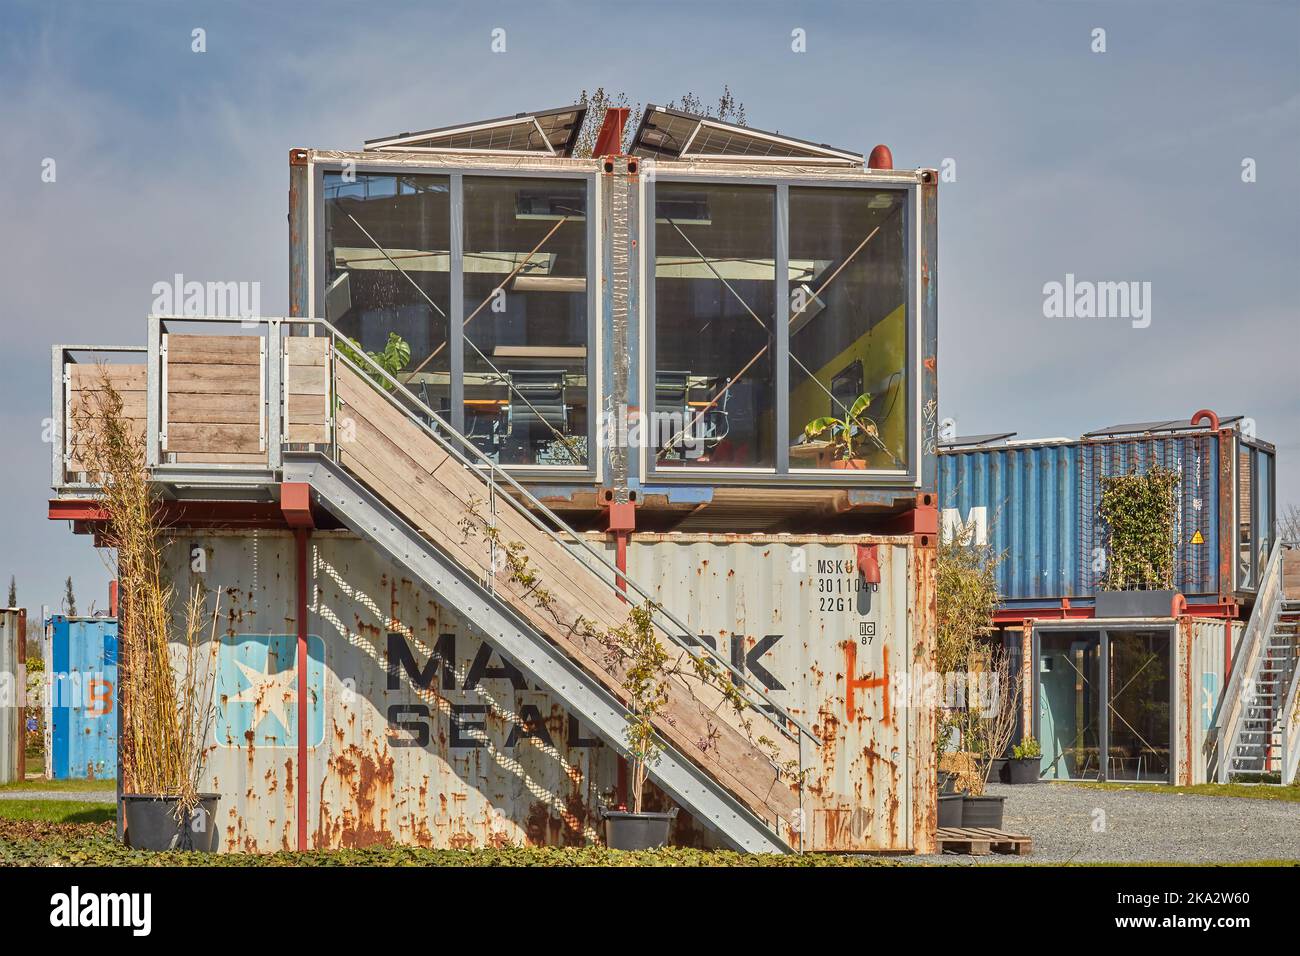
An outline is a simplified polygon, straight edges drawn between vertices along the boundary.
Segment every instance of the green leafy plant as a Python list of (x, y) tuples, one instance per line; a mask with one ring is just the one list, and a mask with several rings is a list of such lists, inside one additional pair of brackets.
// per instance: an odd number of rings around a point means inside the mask
[(1025, 759), (1036, 759), (1041, 758), (1042, 754), (1041, 747), (1037, 740), (1032, 735), (1027, 737), (1020, 743), (1013, 746), (1013, 757), (1018, 760)]
[(870, 406), (872, 396), (864, 393), (857, 398), (843, 419), (832, 416), (819, 417), (806, 424), (803, 434), (806, 441), (825, 440), (836, 459), (847, 461), (862, 458), (861, 447), (870, 439), (878, 439), (878, 431), (875, 423), (862, 417)]
[[(385, 347), (381, 352), (365, 351), (364, 353), (377, 365), (394, 378), (409, 365), (411, 354), (410, 346), (398, 333), (390, 332)], [(377, 372), (372, 365), (361, 357), (362, 346), (356, 339), (344, 341), (340, 339), (337, 343), (337, 349), (359, 369), (388, 391), (393, 391), (395, 387), (387, 378)]]
[(1175, 554), (1174, 523), (1180, 474), (1170, 469), (1156, 465), (1146, 472), (1102, 477), (1098, 514), (1105, 527), (1107, 563), (1102, 586), (1108, 590), (1163, 589), (1172, 588)]

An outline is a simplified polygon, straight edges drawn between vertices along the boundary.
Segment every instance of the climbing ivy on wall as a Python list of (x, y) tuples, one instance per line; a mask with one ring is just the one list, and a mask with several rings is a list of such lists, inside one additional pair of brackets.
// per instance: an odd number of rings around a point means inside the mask
[(1172, 589), (1175, 552), (1174, 523), (1180, 474), (1163, 466), (1155, 466), (1146, 472), (1102, 477), (1099, 516), (1105, 528), (1107, 562), (1102, 586), (1108, 590), (1154, 589)]

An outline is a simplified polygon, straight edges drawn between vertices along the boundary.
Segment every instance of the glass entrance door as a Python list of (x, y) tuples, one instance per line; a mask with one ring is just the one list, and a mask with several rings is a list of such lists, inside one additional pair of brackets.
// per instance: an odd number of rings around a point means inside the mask
[(1042, 777), (1050, 779), (1099, 780), (1102, 770), (1101, 725), (1102, 704), (1100, 636), (1097, 632), (1061, 632), (1041, 631), (1039, 635), (1038, 674), (1039, 738), (1043, 753)]
[(1150, 631), (1108, 631), (1108, 682), (1109, 696), (1107, 748), (1107, 779), (1166, 782), (1170, 779), (1170, 649), (1170, 632), (1166, 630)]

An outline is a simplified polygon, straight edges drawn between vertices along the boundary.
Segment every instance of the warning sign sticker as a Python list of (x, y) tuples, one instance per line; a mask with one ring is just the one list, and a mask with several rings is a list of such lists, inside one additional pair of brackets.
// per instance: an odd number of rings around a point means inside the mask
[(1190, 541), (1191, 544), (1204, 544), (1204, 538), (1199, 529), (1197, 529)]

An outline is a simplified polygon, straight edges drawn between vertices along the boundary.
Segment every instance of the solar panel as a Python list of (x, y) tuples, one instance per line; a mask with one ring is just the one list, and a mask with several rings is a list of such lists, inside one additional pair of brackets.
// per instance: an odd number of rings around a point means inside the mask
[(512, 154), (529, 153), (558, 156), (571, 156), (586, 112), (585, 107), (575, 105), (560, 108), (417, 132), (408, 132), (365, 142), (365, 149), (375, 151), (438, 152), (483, 152)]
[[(1163, 420), (1135, 423), (1120, 423), (1085, 433), (1084, 438), (1137, 434), (1163, 433), (1208, 428), (1204, 423), (1193, 426), (1188, 418), (1178, 420)], [(1240, 420), (1241, 416), (1233, 415), (1219, 417), (1220, 425), (1228, 425)]]
[(736, 160), (810, 163), (851, 166), (863, 164), (864, 157), (860, 154), (693, 114), (652, 105), (646, 108), (631, 147), (632, 154), (644, 157), (690, 160)]
[(1018, 433), (1011, 432), (1007, 433), (996, 433), (968, 436), (959, 436), (947, 441), (940, 441), (938, 446), (948, 448), (974, 447), (992, 445), (1012, 437)]

